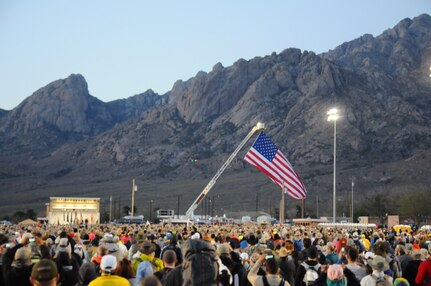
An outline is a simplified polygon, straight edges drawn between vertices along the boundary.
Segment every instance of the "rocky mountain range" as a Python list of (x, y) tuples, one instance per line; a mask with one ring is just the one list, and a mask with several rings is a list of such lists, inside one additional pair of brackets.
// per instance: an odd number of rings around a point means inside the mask
[[(339, 108), (341, 117), (337, 124), (337, 185), (341, 212), (349, 214), (347, 201), (353, 176), (357, 195), (362, 198), (378, 193), (390, 196), (416, 190), (429, 190), (431, 143), (431, 80), (429, 76), (431, 60), (431, 16), (424, 14), (412, 19), (406, 19), (376, 37), (366, 35), (321, 54), (290, 48), (281, 52), (248, 60), (242, 59), (227, 67), (217, 62), (209, 73), (201, 71), (187, 81), (177, 81), (168, 93), (160, 95), (150, 90), (128, 98), (105, 103), (90, 94), (84, 77), (78, 73), (53, 82), (35, 92), (11, 111), (0, 110), (0, 215), (10, 215), (13, 211), (34, 208), (43, 216), (44, 206), (50, 196), (78, 196), (101, 197), (105, 203), (111, 194), (122, 205), (130, 205), (131, 179), (136, 178), (140, 191), (136, 196), (138, 211), (147, 215), (150, 200), (154, 201), (154, 208), (186, 210), (227, 158), (257, 121), (264, 122), (269, 136), (290, 161), (305, 183), (308, 193), (305, 207), (308, 213), (315, 214), (318, 200), (320, 215), (331, 215), (332, 207), (333, 124), (326, 121), (326, 111), (334, 106)], [(268, 178), (242, 160), (250, 141), (222, 176), (209, 194), (214, 204), (215, 213), (245, 213), (256, 210), (268, 212), (276, 206), (281, 193)], [(286, 203), (293, 212), (297, 201), (291, 200)]]

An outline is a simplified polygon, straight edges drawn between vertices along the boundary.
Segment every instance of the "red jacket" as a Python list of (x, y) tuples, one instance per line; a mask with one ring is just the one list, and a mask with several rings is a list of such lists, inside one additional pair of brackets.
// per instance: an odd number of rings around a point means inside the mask
[(415, 283), (418, 285), (422, 285), (431, 286), (431, 258), (429, 258), (429, 259), (420, 263), (417, 274), (415, 279)]

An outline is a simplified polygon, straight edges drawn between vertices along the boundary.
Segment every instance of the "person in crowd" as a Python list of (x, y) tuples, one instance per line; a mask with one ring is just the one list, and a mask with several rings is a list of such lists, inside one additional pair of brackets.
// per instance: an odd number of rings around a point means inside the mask
[(372, 273), (362, 278), (360, 282), (361, 286), (376, 286), (377, 281), (385, 281), (389, 283), (393, 283), (393, 278), (385, 273), (389, 268), (389, 265), (385, 258), (379, 255), (377, 255), (373, 258), (368, 260), (368, 263), (372, 269)]
[(164, 250), (162, 259), (164, 266), (164, 268), (154, 273), (155, 276), (163, 283), (167, 274), (172, 270), (175, 268), (176, 262), (176, 253), (173, 249), (169, 249), (165, 251)]
[(295, 270), (295, 266), (293, 260), (289, 254), (288, 250), (284, 247), (281, 247), (278, 254), (279, 258), (279, 265), (280, 271), (283, 276), (284, 280), (289, 282), (290, 285), (294, 285)]
[(121, 261), (124, 257), (124, 255), (125, 254), (121, 253), (118, 243), (118, 240), (115, 240), (114, 235), (111, 233), (105, 233), (102, 240), (102, 245), (104, 245), (108, 250), (108, 254), (113, 255), (116, 257), (117, 261)]
[(348, 268), (343, 265), (339, 264), (333, 264), (328, 266), (322, 266), (321, 273), (315, 282), (315, 286), (360, 286), (360, 282), (355, 276)]
[(60, 278), (56, 264), (50, 259), (42, 259), (36, 263), (32, 268), (31, 276), (30, 277), (30, 281), (31, 285), (38, 286), (56, 286)]
[(91, 263), (93, 263), (94, 264), (96, 268), (96, 272), (99, 273), (100, 271), (100, 264), (103, 257), (104, 256), (108, 254), (108, 249), (103, 245), (99, 245), (97, 252), (91, 259)]
[(4, 286), (4, 279), (3, 275), (2, 264), (3, 254), (8, 250), (11, 248), (11, 244), (9, 241), (9, 239), (6, 234), (0, 233), (0, 286)]
[(141, 281), (140, 286), (162, 286), (161, 282), (159, 280), (156, 276), (152, 275), (151, 275), (144, 277)]
[(423, 258), (422, 254), (420, 250), (413, 250), (412, 253), (413, 260), (412, 260), (407, 264), (405, 273), (403, 273), (403, 278), (404, 278), (409, 281), (410, 286), (415, 286), (417, 285), (415, 281), (419, 268), (419, 267), (423, 260)]
[(361, 237), (361, 243), (364, 245), (365, 251), (369, 251), (370, 249), (371, 243), (369, 239), (364, 232), (363, 234), (362, 232)]
[(404, 248), (402, 245), (398, 245), (396, 250), (397, 250), (396, 254), (398, 254), (398, 259), (400, 263), (401, 269), (401, 274), (403, 278), (405, 273), (406, 273), (406, 269), (409, 262), (413, 260), (412, 253), (413, 249), (413, 245), (410, 243), (406, 243), (404, 246)]
[(154, 272), (158, 271), (162, 269), (163, 269), (163, 261), (155, 256), (155, 249), (153, 245), (150, 240), (145, 240), (142, 244), (139, 251), (133, 256), (132, 265), (132, 267), (134, 271), (134, 273), (137, 273), (137, 269), (140, 263), (147, 261), (150, 262), (150, 263), (153, 267)]
[(117, 266), (117, 261), (115, 256), (109, 254), (102, 257), (100, 265), (101, 272), (101, 276), (98, 277), (91, 282), (90, 282), (89, 286), (131, 286), (128, 280), (124, 278), (114, 274), (114, 272)]
[(357, 248), (352, 246), (348, 247), (346, 247), (345, 251), (345, 255), (347, 259), (348, 262), (346, 266), (355, 276), (359, 281), (364, 277), (367, 275), (366, 270), (364, 265), (358, 262), (358, 258), (359, 254)]
[(174, 250), (176, 254), (177, 259), (176, 264), (177, 265), (182, 263), (183, 259), (181, 251), (181, 249), (178, 245), (177, 240), (177, 235), (170, 232), (168, 232), (165, 236), (165, 244), (163, 248), (162, 250), (161, 248), (161, 258), (163, 258), (164, 252), (167, 250)]
[(84, 262), (79, 269), (79, 279), (82, 285), (80, 286), (88, 286), (89, 283), (93, 280), (97, 278), (98, 274), (100, 271), (100, 267), (96, 267), (95, 263), (89, 262)]
[[(128, 257), (128, 250), (126, 246), (125, 246), (123, 242), (117, 234), (115, 237), (114, 235), (114, 242), (118, 245), (119, 251), (119, 255), (122, 259), (118, 261), (121, 261), (123, 259)], [(121, 233), (120, 234), (121, 236)]]
[(86, 249), (87, 249), (90, 260), (91, 262), (91, 258), (95, 255), (97, 254), (99, 247), (99, 238), (95, 233), (91, 232), (88, 235), (88, 240)]
[(307, 260), (307, 256), (308, 250), (311, 246), (312, 244), (311, 239), (307, 237), (304, 237), (302, 241), (303, 247), (299, 255), (300, 262), (303, 262)]
[(154, 270), (152, 264), (148, 261), (144, 261), (139, 264), (139, 265), (136, 272), (136, 277), (134, 286), (139, 286), (143, 278), (147, 276), (152, 275), (154, 274)]
[(127, 258), (123, 258), (122, 260), (117, 263), (117, 266), (114, 272), (114, 274), (125, 278), (129, 281), (130, 285), (134, 285), (136, 284), (136, 280), (134, 274), (131, 264), (131, 263)]
[[(274, 256), (269, 255), (265, 254), (262, 254), (257, 261), (250, 271), (247, 277), (250, 283), (254, 286), (262, 286), (266, 285), (275, 286), (281, 285), (290, 286), (289, 282), (284, 280), (285, 279), (278, 274), (279, 267), (277, 261)], [(258, 271), (262, 265), (265, 265), (265, 275), (258, 275)]]
[(336, 249), (333, 245), (333, 244), (329, 242), (326, 247), (326, 249), (327, 253), (325, 257), (329, 264), (337, 264), (339, 258), (337, 252), (336, 254)]
[(246, 285), (247, 281), (247, 274), (243, 266), (237, 253), (232, 249), (231, 245), (226, 243), (227, 244), (221, 244), (217, 246), (217, 254), (220, 259), (221, 263), (228, 269), (231, 275), (235, 285)]
[(379, 239), (374, 243), (373, 248), (374, 254), (382, 257), (385, 258), (389, 265), (389, 267), (386, 271), (385, 273), (390, 276), (394, 278), (395, 276), (395, 278), (399, 277), (400, 271), (398, 267), (399, 264), (398, 264), (394, 258), (394, 257), (390, 252), (390, 244), (386, 241)]
[(79, 264), (75, 257), (71, 253), (71, 246), (67, 238), (61, 238), (54, 257), (54, 260), (57, 266), (60, 277), (60, 282), (62, 286), (76, 286), (79, 282)]
[(307, 260), (300, 264), (297, 270), (295, 278), (295, 282), (294, 285), (297, 286), (306, 286), (306, 282), (305, 284), (304, 279), (306, 273), (309, 268), (313, 268), (319, 275), (320, 271), (320, 264), (318, 263), (317, 256), (318, 254), (317, 249), (315, 246), (311, 246), (308, 252), (308, 256)]
[(294, 234), (293, 242), (292, 240), (294, 246), (294, 250), (299, 253), (302, 249), (303, 248), (302, 239), (302, 233), (300, 231), (296, 231)]
[(145, 236), (143, 232), (141, 231), (140, 231), (130, 236), (130, 246), (128, 252), (128, 260), (132, 261), (133, 259), (133, 255), (135, 255), (139, 250), (140, 245), (145, 241)]
[(2, 261), (2, 268), (5, 285), (10, 286), (30, 286), (30, 276), (32, 269), (32, 265), (31, 256), (32, 252), (29, 243), (32, 236), (30, 233), (25, 233), (22, 237), (19, 243), (4, 253)]
[(426, 260), (420, 263), (415, 279), (415, 283), (418, 285), (431, 286), (431, 244), (428, 244), (428, 253), (430, 254)]

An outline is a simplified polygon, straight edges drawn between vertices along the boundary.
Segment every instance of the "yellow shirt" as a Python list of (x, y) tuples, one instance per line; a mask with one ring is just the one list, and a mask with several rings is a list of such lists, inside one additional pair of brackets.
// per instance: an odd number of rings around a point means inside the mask
[(130, 286), (130, 284), (128, 280), (120, 276), (116, 275), (110, 275), (102, 274), (102, 276), (98, 277), (94, 280), (90, 282), (89, 286)]
[(362, 238), (362, 240), (364, 244), (367, 251), (370, 249), (370, 241), (366, 238)]

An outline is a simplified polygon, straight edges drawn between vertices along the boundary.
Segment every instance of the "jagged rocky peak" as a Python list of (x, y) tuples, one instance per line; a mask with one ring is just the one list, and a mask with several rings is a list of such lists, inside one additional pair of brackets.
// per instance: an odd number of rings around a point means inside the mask
[(3, 128), (11, 128), (16, 131), (20, 130), (25, 133), (43, 126), (54, 128), (60, 131), (68, 132), (87, 133), (91, 133), (95, 130), (104, 129), (95, 122), (100, 121), (110, 121), (110, 116), (104, 107), (103, 103), (89, 94), (87, 83), (82, 75), (78, 74), (72, 74), (68, 78), (57, 80), (38, 90), (24, 101), (9, 114), (7, 122)]
[(369, 76), (376, 76), (393, 78), (396, 77), (407, 77), (411, 70), (418, 68), (421, 64), (429, 58), (430, 54), (428, 47), (431, 45), (431, 33), (429, 33), (429, 28), (431, 24), (431, 16), (424, 14), (412, 19), (404, 19), (392, 28), (388, 29), (383, 33), (375, 38), (367, 34), (352, 41), (344, 43), (333, 50), (323, 54), (321, 56), (347, 68), (365, 73)]
[(115, 120), (118, 123), (129, 119), (138, 116), (148, 109), (152, 108), (158, 103), (164, 103), (163, 100), (167, 96), (162, 96), (156, 93), (151, 89), (149, 89), (143, 93), (138, 94), (133, 96), (126, 99), (121, 99), (113, 101), (107, 103), (108, 108), (112, 116)]

